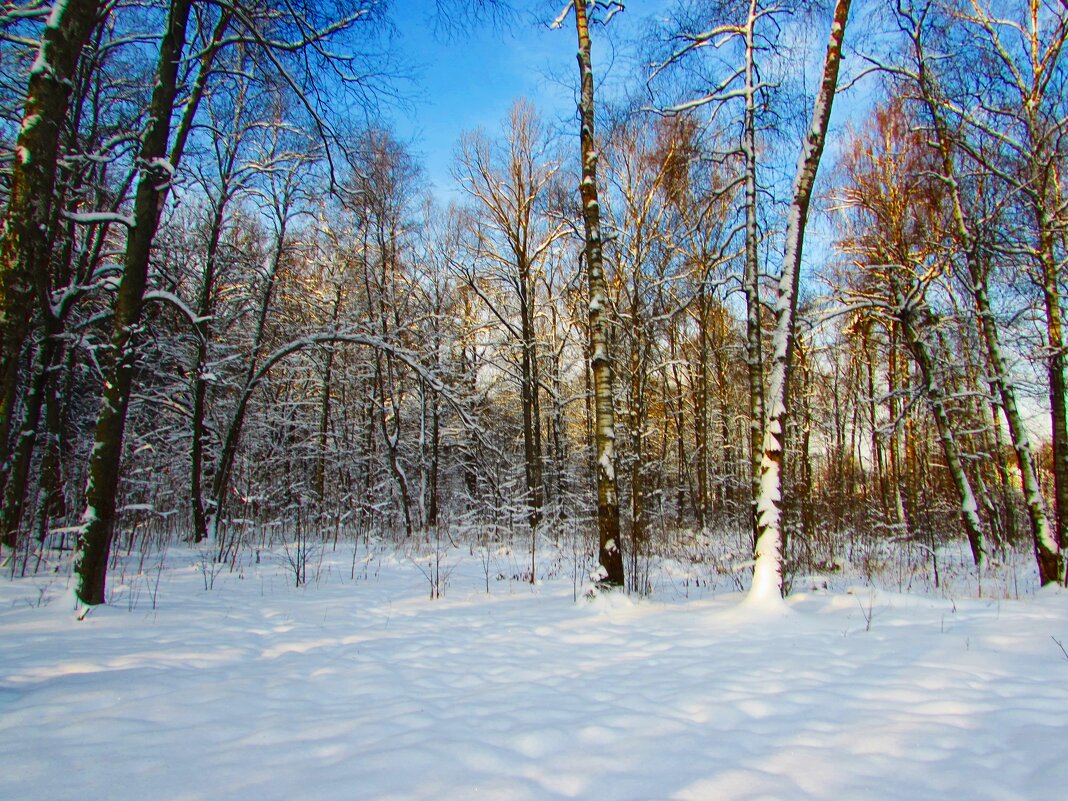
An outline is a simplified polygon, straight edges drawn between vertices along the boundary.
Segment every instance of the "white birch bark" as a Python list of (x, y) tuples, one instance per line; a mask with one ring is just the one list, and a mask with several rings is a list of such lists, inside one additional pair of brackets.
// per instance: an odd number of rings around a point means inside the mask
[(932, 123), (934, 143), (940, 154), (943, 180), (951, 206), (951, 223), (964, 257), (966, 273), (963, 280), (971, 292), (987, 354), (991, 374), (990, 383), (995, 390), (1007, 422), (1020, 473), (1022, 488), (1032, 532), (1033, 545), (1042, 585), (1064, 580), (1064, 562), (1038, 477), (1035, 457), (1027, 427), (1017, 405), (1015, 382), (1007, 359), (1001, 347), (999, 329), (988, 295), (986, 271), (979, 258), (979, 244), (965, 213), (953, 150), (954, 146), (942, 103), (926, 62), (926, 54), (922, 40), (923, 28), (919, 25), (910, 32), (918, 71), (912, 77)]
[(766, 404), (760, 482), (756, 504), (757, 522), (754, 575), (750, 595), (754, 599), (772, 599), (781, 597), (783, 585), (782, 572), (782, 479), (785, 423), (788, 415), (788, 386), (794, 345), (801, 256), (811, 196), (822, 153), (836, 89), (844, 35), (852, 0), (836, 0), (821, 82), (815, 102), (811, 122), (797, 166), (785, 242), (785, 247), (775, 309), (776, 327), (773, 343), (772, 366)]

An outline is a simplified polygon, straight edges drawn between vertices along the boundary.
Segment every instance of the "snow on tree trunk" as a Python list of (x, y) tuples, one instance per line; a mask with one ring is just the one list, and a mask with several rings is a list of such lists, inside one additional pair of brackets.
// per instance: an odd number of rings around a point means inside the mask
[(772, 348), (772, 366), (766, 404), (760, 479), (756, 507), (758, 517), (754, 572), (750, 598), (758, 600), (768, 600), (781, 597), (783, 587), (782, 570), (782, 482), (784, 435), (788, 411), (788, 388), (795, 333), (795, 322), (802, 250), (811, 195), (822, 153), (836, 88), (844, 36), (851, 0), (836, 0), (820, 86), (814, 105), (812, 119), (797, 166), (787, 227), (784, 254), (775, 308), (776, 326)]
[(19, 358), (39, 297), (47, 297), (49, 287), (50, 228), (52, 219), (60, 137), (66, 121), (74, 75), (82, 50), (98, 18), (101, 4), (96, 0), (56, 0), (47, 21), (37, 56), (30, 70), (22, 122), (15, 146), (16, 157), (11, 168), (8, 206), (0, 228), (0, 375), (5, 391), (0, 401), (0, 443), (7, 446), (15, 398)]
[(751, 513), (754, 542), (758, 531), (757, 501), (759, 496), (762, 447), (762, 428), (764, 413), (763, 377), (759, 284), (759, 234), (757, 217), (756, 144), (756, 108), (755, 27), (758, 16), (756, 0), (751, 0), (745, 32), (746, 59), (745, 74), (745, 109), (743, 149), (745, 165), (745, 268), (743, 286), (746, 302), (746, 357), (749, 386), (750, 422)]
[[(1058, 543), (1061, 553), (1061, 580), (1068, 584), (1064, 553), (1068, 545), (1068, 410), (1066, 406), (1065, 355), (1058, 265), (1054, 253), (1054, 244), (1056, 225), (1049, 217), (1046, 206), (1034, 209), (1040, 237), (1040, 258), (1042, 265), (1042, 290), (1046, 314), (1046, 324), (1051, 425), (1056, 529)], [(1063, 206), (1058, 196), (1056, 207)], [(1050, 194), (1059, 194), (1055, 189)]]
[(586, 244), (585, 254), (589, 285), (590, 360), (594, 383), (596, 459), (598, 499), (599, 559), (602, 583), (622, 587), (624, 583), (624, 565), (621, 547), (619, 506), (617, 494), (612, 364), (608, 346), (607, 323), (608, 296), (604, 271), (596, 169), (598, 156), (594, 132), (594, 87), (586, 0), (573, 0), (579, 48), (577, 55), (581, 80), (580, 103), (582, 177), (580, 187)]
[(978, 505), (964, 466), (946, 406), (946, 392), (933, 364), (926, 345), (917, 330), (919, 323), (915, 318), (916, 310), (908, 306), (903, 293), (896, 292), (895, 302), (901, 310), (899, 317), (906, 342), (919, 368), (948, 469), (959, 496), (961, 518), (966, 530), (975, 565), (981, 576), (984, 569), (987, 547), (983, 526), (978, 513)]
[(138, 332), (149, 268), (150, 253), (173, 176), (174, 161), (167, 158), (171, 119), (177, 95), (180, 62), (185, 43), (191, 0), (173, 0), (161, 46), (150, 110), (150, 121), (142, 143), (139, 161), (141, 173), (134, 202), (134, 224), (127, 242), (123, 274), (115, 304), (108, 366), (105, 371), (104, 393), (97, 420), (94, 446), (91, 454), (81, 531), (75, 553), (76, 594), (82, 603), (93, 606), (104, 602), (107, 567), (112, 537), (124, 432), (131, 391), (136, 353), (135, 340)]
[(998, 324), (989, 300), (986, 271), (980, 259), (978, 242), (965, 214), (949, 128), (942, 109), (933, 77), (928, 70), (920, 30), (916, 29), (910, 34), (918, 66), (914, 79), (920, 98), (932, 121), (935, 145), (939, 152), (944, 180), (951, 205), (952, 223), (959, 247), (963, 250), (966, 271), (965, 282), (971, 291), (990, 368), (990, 384), (995, 390), (1007, 422), (1020, 473), (1025, 504), (1031, 526), (1033, 543), (1041, 584), (1063, 580), (1064, 563), (1055, 532), (1051, 524), (1037, 472), (1036, 462), (1028, 431), (1017, 404), (1015, 386), (1008, 361), (1001, 347)]

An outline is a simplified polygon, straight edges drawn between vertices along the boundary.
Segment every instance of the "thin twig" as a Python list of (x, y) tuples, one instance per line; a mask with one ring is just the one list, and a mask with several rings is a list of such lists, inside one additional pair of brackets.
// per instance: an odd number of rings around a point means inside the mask
[(1063, 643), (1059, 640), (1051, 635), (1051, 638), (1059, 648), (1064, 656), (1067, 661), (1068, 659), (1068, 651), (1065, 647)]

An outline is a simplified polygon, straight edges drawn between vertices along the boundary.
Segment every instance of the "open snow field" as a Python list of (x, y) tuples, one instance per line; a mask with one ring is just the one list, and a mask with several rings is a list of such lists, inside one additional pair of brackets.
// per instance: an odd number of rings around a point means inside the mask
[(196, 553), (171, 551), (164, 568), (117, 586), (113, 603), (76, 622), (65, 585), (42, 577), (0, 583), (0, 799), (250, 801), (275, 799), (435, 801), (569, 799), (734, 801), (827, 799), (1056, 801), (1068, 793), (1068, 659), (1055, 640), (1068, 645), (1068, 593), (1054, 588), (1017, 600), (931, 598), (871, 591), (795, 594), (784, 607), (752, 607), (734, 593), (647, 601), (622, 597), (573, 600), (572, 579), (556, 578), (533, 588), (518, 581), (485, 579), (477, 553), (450, 552), (446, 565), (452, 569), (444, 599), (429, 601), (427, 580), (414, 561), (390, 554), (360, 554), (352, 577), (352, 553), (326, 554), (314, 584), (298, 590), (280, 556), (217, 575), (209, 592)]

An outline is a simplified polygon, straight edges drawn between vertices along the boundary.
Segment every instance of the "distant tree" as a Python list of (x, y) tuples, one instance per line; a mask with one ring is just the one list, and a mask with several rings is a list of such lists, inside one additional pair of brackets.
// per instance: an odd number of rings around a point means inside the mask
[[(513, 105), (501, 140), (492, 140), (481, 131), (462, 135), (459, 145), (455, 173), (465, 194), (473, 201), (470, 264), (463, 275), (471, 290), (481, 297), (510, 339), (518, 344), (518, 378), (523, 421), (525, 504), (533, 543), (542, 517), (545, 495), (539, 342), (536, 329), (539, 310), (539, 276), (552, 249), (566, 231), (562, 224), (547, 217), (547, 195), (560, 164), (551, 156), (543, 127), (530, 103), (520, 100)], [(501, 305), (485, 290), (494, 286), (505, 295)]]

